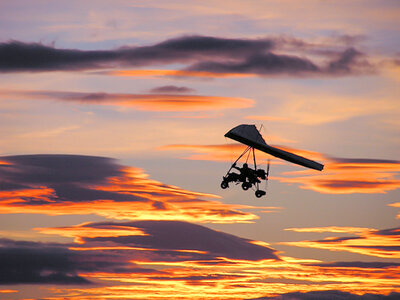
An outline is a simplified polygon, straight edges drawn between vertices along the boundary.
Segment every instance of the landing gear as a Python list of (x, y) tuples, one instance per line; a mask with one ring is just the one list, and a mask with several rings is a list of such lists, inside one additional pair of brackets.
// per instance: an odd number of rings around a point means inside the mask
[[(267, 172), (262, 169), (257, 169), (257, 167), (254, 148), (249, 146), (245, 150), (237, 159), (231, 166), (226, 174), (223, 179), (220, 185), (223, 190), (229, 188), (229, 183), (233, 183), (237, 185), (241, 184), (242, 189), (246, 191), (252, 188), (255, 192), (255, 197), (259, 198), (266, 195), (266, 191), (260, 190), (259, 188), (262, 179), (268, 182), (269, 169), (270, 165), (268, 159), (268, 163)], [(243, 167), (237, 167), (236, 164), (245, 153), (249, 153), (247, 155), (246, 163), (243, 163)], [(247, 161), (251, 153), (253, 157), (254, 169), (248, 167)], [(233, 168), (239, 170), (240, 172), (239, 174), (231, 171)]]
[(256, 190), (255, 195), (258, 199), (259, 198), (267, 194), (266, 193), (266, 192), (262, 190)]

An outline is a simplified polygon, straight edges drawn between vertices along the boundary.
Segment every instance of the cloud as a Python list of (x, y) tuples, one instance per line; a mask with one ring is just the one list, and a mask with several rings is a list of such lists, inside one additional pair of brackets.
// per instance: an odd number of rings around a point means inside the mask
[(271, 53), (261, 54), (248, 57), (244, 61), (234, 62), (202, 62), (193, 65), (188, 68), (189, 71), (204, 71), (214, 73), (248, 73), (261, 75), (278, 74), (284, 74), (297, 75), (311, 73), (319, 73), (320, 69), (313, 63), (307, 59), (293, 56), (283, 55), (278, 55)]
[[(389, 206), (396, 207), (400, 207), (400, 202), (395, 203), (389, 204), (387, 205)], [(397, 216), (397, 218), (400, 218), (400, 212)]]
[(339, 290), (361, 294), (370, 292), (381, 293), (389, 293), (398, 283), (400, 266), (396, 263), (386, 263), (338, 262), (326, 263), (316, 260), (305, 260), (282, 256), (278, 256), (276, 250), (272, 249), (265, 242), (249, 240), (202, 226), (185, 222), (145, 220), (147, 221), (85, 223), (74, 226), (36, 229), (43, 233), (54, 234), (75, 238), (75, 244), (69, 244), (69, 250), (77, 255), (81, 264), (79, 275), (92, 280), (108, 280), (98, 288), (65, 289), (64, 294), (73, 292), (77, 298), (103, 297), (111, 292), (125, 298), (135, 297), (154, 298), (159, 295), (167, 299), (179, 295), (182, 299), (205, 298), (244, 298), (270, 296), (290, 292), (299, 292)]
[(245, 117), (246, 119), (261, 120), (290, 123), (312, 126), (317, 126), (323, 124), (338, 122), (342, 122), (356, 117), (367, 116), (386, 115), (390, 115), (399, 111), (396, 98), (391, 96), (387, 97), (383, 97), (375, 95), (369, 95), (362, 97), (355, 97), (332, 95), (325, 93), (317, 93), (309, 94), (306, 90), (302, 93), (292, 94), (289, 92), (285, 93), (286, 100), (268, 116), (258, 115), (253, 115)]
[[(91, 247), (114, 247), (125, 246), (139, 249), (143, 252), (149, 252), (151, 257), (151, 261), (161, 260), (163, 261), (172, 259), (173, 261), (188, 260), (204, 260), (217, 263), (222, 258), (254, 261), (266, 259), (279, 259), (274, 250), (268, 247), (254, 244), (249, 240), (241, 238), (225, 233), (213, 230), (203, 226), (186, 222), (174, 221), (134, 221), (122, 223), (107, 222), (95, 223), (87, 223), (77, 226), (45, 229), (39, 229), (43, 233), (48, 233), (79, 237), (78, 241), (82, 244), (84, 248)], [(175, 257), (171, 257), (171, 253), (176, 253)]]
[(181, 63), (187, 66), (182, 71), (191, 71), (219, 74), (253, 74), (261, 76), (282, 74), (291, 76), (310, 75), (345, 75), (369, 72), (373, 69), (361, 52), (353, 48), (348, 48), (341, 51), (334, 50), (328, 51), (329, 55), (324, 50), (318, 53), (328, 60), (327, 65), (319, 65), (308, 58), (297, 55), (277, 54), (282, 45), (288, 44), (299, 52), (303, 51), (307, 43), (301, 43), (300, 39), (294, 44), (292, 40), (275, 38), (247, 39), (233, 39), (205, 36), (185, 36), (171, 39), (149, 46), (125, 46), (111, 50), (92, 50), (60, 49), (37, 43), (27, 43), (12, 41), (0, 44), (0, 72), (29, 72), (62, 70), (67, 71), (105, 69), (103, 68), (140, 67)]
[(118, 253), (99, 251), (79, 251), (73, 250), (72, 244), (47, 243), (24, 241), (15, 241), (7, 239), (0, 239), (0, 264), (3, 272), (0, 276), (0, 284), (4, 285), (17, 284), (43, 284), (66, 285), (87, 285), (93, 283), (86, 274), (118, 273), (123, 274), (162, 274), (163, 272), (152, 269), (142, 268), (129, 261), (131, 256)]
[(190, 88), (186, 87), (180, 87), (172, 85), (168, 85), (166, 86), (162, 86), (154, 88), (149, 91), (152, 93), (184, 93), (193, 92), (194, 90)]
[(233, 58), (246, 56), (248, 54), (267, 50), (272, 47), (272, 42), (266, 39), (255, 40), (235, 39), (229, 39), (199, 36), (186, 36), (180, 38), (170, 39), (160, 43), (150, 46), (132, 47), (126, 46), (113, 50), (96, 50), (88, 51), (72, 49), (57, 49), (53, 47), (35, 43), (30, 44), (16, 41), (0, 44), (0, 70), (4, 72), (29, 71), (80, 70), (95, 69), (116, 66), (147, 66), (155, 64), (185, 63), (206, 57), (222, 58), (227, 57)]
[(232, 77), (235, 78), (254, 77), (257, 75), (253, 74), (227, 73), (215, 73), (204, 71), (177, 70), (157, 70), (153, 69), (151, 70), (147, 69), (145, 70), (126, 70), (104, 71), (100, 71), (93, 73), (95, 74), (115, 76), (134, 77), (161, 77), (165, 76), (169, 77), (182, 78), (190, 77), (195, 78), (228, 78)]
[(349, 48), (342, 52), (336, 60), (331, 61), (328, 66), (328, 72), (333, 74), (338, 73), (346, 74), (351, 73), (352, 69), (359, 68), (361, 69), (366, 68), (370, 68), (372, 72), (372, 66), (368, 61), (364, 60), (358, 60), (365, 55), (357, 50), (353, 48)]
[[(179, 112), (196, 111), (202, 111), (245, 108), (253, 106), (254, 101), (250, 99), (242, 98), (193, 95), (167, 94), (120, 94), (80, 92), (50, 91), (20, 91), (0, 90), (0, 94), (10, 99), (39, 100), (53, 100), (93, 105), (110, 105), (127, 107), (131, 107), (135, 109), (147, 111), (175, 111)], [(168, 90), (172, 91), (171, 86)]]
[[(334, 251), (343, 251), (384, 258), (400, 258), (400, 228), (394, 228), (382, 230), (360, 228), (358, 232), (351, 227), (348, 233), (356, 235), (351, 237), (331, 237), (320, 240), (310, 241), (288, 242), (281, 243), (283, 244), (300, 247), (305, 247), (323, 249)], [(313, 228), (301, 228), (303, 229), (293, 228), (285, 229), (288, 230), (306, 232), (324, 232), (322, 231), (338, 232), (337, 228), (326, 227), (328, 228), (319, 228), (317, 231)], [(346, 232), (346, 227), (343, 227), (343, 232)]]
[(376, 269), (385, 268), (399, 267), (400, 263), (390, 262), (373, 262), (351, 261), (347, 261), (345, 262), (335, 262), (327, 263), (311, 264), (313, 265), (322, 267), (337, 268), (335, 267), (342, 268), (372, 268)]
[(77, 274), (79, 267), (76, 260), (76, 254), (64, 247), (58, 244), (47, 244), (31, 242), (20, 242), (4, 239), (0, 239), (0, 266), (2, 271), (0, 275), (0, 284), (67, 284), (78, 285), (91, 283), (89, 280)]
[[(367, 193), (383, 193), (400, 188), (400, 180), (396, 178), (400, 172), (400, 161), (395, 160), (356, 158), (344, 158), (332, 157), (321, 153), (284, 146), (278, 145), (273, 146), (316, 161), (324, 163), (324, 169), (322, 173), (306, 169), (282, 173), (280, 176), (275, 176), (272, 178), (282, 182), (299, 184), (301, 188), (308, 189), (321, 193), (336, 194)], [(179, 152), (188, 151), (195, 153), (189, 156), (184, 156), (185, 159), (219, 161), (232, 161), (238, 157), (246, 148), (241, 144), (237, 143), (235, 144), (207, 145), (166, 145), (159, 148), (161, 150), (166, 150)], [(277, 164), (288, 163), (258, 151), (256, 151), (257, 159), (260, 164), (265, 164), (270, 157), (272, 164)]]
[[(236, 159), (246, 148), (246, 146), (238, 143), (234, 144), (226, 144), (204, 145), (177, 144), (175, 144), (162, 146), (157, 149), (165, 151), (186, 152), (190, 152), (195, 153), (188, 156), (183, 157), (184, 159), (197, 160), (222, 161), (228, 162)], [(270, 156), (264, 153), (257, 151), (256, 153), (257, 157), (257, 161), (261, 163), (266, 163)], [(273, 140), (290, 142), (294, 141), (287, 140), (279, 137), (273, 136), (269, 136)], [(274, 163), (279, 164), (278, 160), (273, 162)]]
[(290, 178), (284, 177), (277, 178), (282, 182), (295, 183), (299, 183), (301, 188), (314, 190), (321, 193), (338, 194), (365, 193), (383, 193), (400, 188), (400, 182), (397, 178), (400, 171), (400, 161), (392, 160), (375, 159), (353, 158), (339, 158), (322, 155), (325, 165), (323, 174), (317, 174), (308, 170), (288, 172), (285, 175), (295, 176)]
[(400, 298), (400, 293), (393, 292), (388, 295), (372, 294), (368, 293), (361, 295), (354, 294), (347, 292), (340, 291), (334, 290), (329, 291), (313, 291), (305, 293), (298, 292), (288, 293), (277, 296), (271, 297), (266, 297), (256, 298), (253, 300), (261, 300), (265, 299), (274, 300), (394, 300)]
[(178, 220), (225, 223), (236, 222), (250, 222), (258, 217), (253, 214), (241, 211), (241, 209), (259, 209), (251, 206), (225, 204), (214, 200), (205, 200), (201, 198), (219, 198), (214, 195), (189, 191), (175, 186), (167, 185), (149, 178), (141, 169), (120, 165), (114, 159), (100, 157), (71, 155), (26, 155), (1, 157), (0, 172), (0, 184), (2, 188), (0, 192), (0, 213), (33, 213), (53, 215), (76, 214), (96, 214), (110, 218), (139, 220), (143, 219)]

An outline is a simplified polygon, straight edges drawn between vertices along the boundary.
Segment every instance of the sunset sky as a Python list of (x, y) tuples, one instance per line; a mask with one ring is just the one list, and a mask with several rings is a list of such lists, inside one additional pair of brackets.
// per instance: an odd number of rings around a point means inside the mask
[[(395, 299), (400, 299), (400, 4), (398, 0), (301, 1), (278, 0), (218, 1), (158, 1), (110, 0), (86, 1), (15, 0), (0, 2), (0, 299)], [(255, 153), (262, 168), (271, 160), (271, 171), (265, 197), (255, 198), (253, 190), (243, 191), (239, 185), (222, 191), (220, 184), (230, 165), (246, 147), (223, 136), (238, 124), (256, 124), (267, 143), (324, 164), (322, 172), (291, 164), (259, 152)]]

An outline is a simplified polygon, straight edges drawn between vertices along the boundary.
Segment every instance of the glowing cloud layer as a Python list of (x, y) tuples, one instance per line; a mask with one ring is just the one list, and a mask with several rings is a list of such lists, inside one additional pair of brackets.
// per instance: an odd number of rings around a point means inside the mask
[(170, 94), (120, 94), (98, 93), (73, 92), (51, 91), (0, 91), (0, 95), (10, 99), (39, 100), (44, 99), (95, 105), (108, 105), (130, 107), (140, 110), (149, 111), (174, 111), (178, 112), (193, 111), (201, 111), (245, 108), (253, 105), (254, 101), (246, 98), (222, 97), (192, 95)]
[(356, 235), (355, 237), (331, 237), (323, 239), (324, 240), (311, 241), (287, 242), (282, 244), (300, 247), (306, 247), (324, 249), (332, 251), (344, 251), (384, 258), (400, 258), (400, 228), (396, 228), (381, 230), (363, 228), (333, 227), (324, 227), (322, 228), (293, 228), (285, 229), (300, 232), (344, 232)]
[(108, 158), (71, 155), (28, 155), (20, 156), (1, 157), (2, 161), (7, 162), (0, 165), (1, 188), (0, 195), (0, 213), (35, 213), (52, 215), (75, 214), (96, 214), (110, 218), (122, 219), (185, 220), (189, 221), (227, 223), (234, 222), (250, 222), (258, 217), (253, 214), (240, 211), (239, 209), (254, 208), (249, 206), (223, 204), (217, 201), (205, 200), (200, 198), (219, 198), (214, 195), (189, 191), (150, 179), (141, 169), (123, 166)]
[[(121, 223), (111, 222), (89, 223), (66, 227), (37, 229), (43, 233), (54, 234), (77, 238), (76, 243), (66, 244), (50, 244), (1, 240), (2, 250), (9, 257), (9, 267), (20, 271), (26, 269), (16, 263), (19, 257), (31, 248), (37, 263), (28, 265), (33, 275), (29, 278), (21, 272), (14, 276), (14, 282), (60, 284), (75, 282), (75, 287), (50, 289), (54, 298), (61, 297), (95, 299), (121, 298), (138, 299), (148, 298), (169, 299), (178, 296), (183, 299), (228, 299), (270, 297), (291, 292), (304, 293), (312, 291), (328, 295), (330, 290), (340, 290), (340, 293), (351, 292), (353, 296), (368, 293), (388, 294), (399, 290), (399, 274), (400, 267), (399, 263), (359, 262), (338, 262), (326, 263), (316, 260), (299, 259), (277, 255), (275, 250), (271, 248), (265, 243), (250, 240), (210, 229), (203, 226), (177, 221), (134, 221)], [(68, 269), (62, 267), (68, 262)], [(58, 277), (47, 275), (57, 273)], [(93, 286), (93, 281), (99, 284)], [(388, 231), (380, 234), (392, 233)]]
[[(400, 180), (396, 178), (400, 172), (400, 161), (392, 160), (374, 159), (354, 158), (340, 158), (332, 157), (316, 152), (281, 146), (274, 146), (317, 161), (323, 162), (324, 166), (323, 172), (316, 172), (313, 170), (305, 170), (289, 172), (273, 178), (283, 182), (300, 184), (300, 188), (309, 189), (320, 193), (339, 194), (364, 193), (382, 193), (400, 188)], [(185, 158), (199, 160), (224, 161), (233, 161), (246, 148), (240, 144), (222, 144), (220, 145), (168, 145), (159, 148), (163, 150), (188, 151), (196, 153)], [(287, 163), (257, 151), (257, 155), (261, 163), (265, 163), (268, 158), (272, 158), (272, 163)]]

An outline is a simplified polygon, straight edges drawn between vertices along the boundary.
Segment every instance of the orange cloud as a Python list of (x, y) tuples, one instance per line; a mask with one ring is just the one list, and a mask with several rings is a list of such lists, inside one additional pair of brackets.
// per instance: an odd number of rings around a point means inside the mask
[(344, 251), (383, 258), (400, 258), (400, 228), (396, 228), (384, 230), (369, 229), (365, 228), (339, 227), (324, 227), (322, 228), (293, 228), (285, 229), (300, 232), (343, 232), (355, 235), (354, 237), (329, 237), (322, 240), (312, 241), (286, 242), (282, 243), (282, 244), (301, 247), (324, 249), (332, 251)]
[(18, 290), (4, 289), (6, 290), (0, 289), (0, 294), (3, 293), (3, 294), (12, 293), (17, 293), (18, 291)]
[(189, 77), (212, 78), (221, 78), (230, 77), (228, 78), (237, 77), (241, 78), (244, 77), (255, 77), (258, 75), (254, 74), (232, 73), (218, 73), (203, 71), (176, 70), (117, 70), (119, 71), (114, 71), (100, 72), (100, 74), (115, 76), (143, 77), (158, 77), (162, 76), (185, 77)]
[(286, 121), (289, 119), (285, 117), (268, 116), (250, 115), (251, 116), (246, 116), (245, 119), (254, 120), (271, 121), (271, 122), (278, 121)]
[[(284, 146), (274, 146), (276, 147), (316, 161), (320, 161), (324, 163), (324, 168), (323, 172), (316, 172), (313, 170), (304, 169), (299, 171), (286, 172), (280, 176), (272, 178), (283, 182), (300, 184), (301, 188), (313, 190), (317, 192), (335, 194), (366, 193), (383, 193), (400, 188), (400, 180), (396, 178), (400, 172), (400, 161), (376, 159), (364, 159), (338, 158), (330, 157), (321, 153)], [(195, 154), (185, 157), (185, 159), (219, 161), (229, 161), (233, 162), (244, 150), (245, 146), (236, 142), (235, 144), (205, 145), (168, 145), (160, 147), (159, 150), (184, 151), (194, 152)], [(261, 164), (265, 164), (270, 157), (273, 164), (289, 163), (272, 157), (257, 150), (257, 161)]]
[(330, 226), (328, 227), (321, 227), (301, 228), (289, 228), (283, 229), (287, 231), (304, 232), (314, 232), (321, 233), (325, 232), (342, 233), (350, 233), (355, 234), (367, 232), (372, 230), (374, 230), (369, 228), (351, 227)]
[[(367, 293), (387, 294), (399, 290), (398, 280), (400, 268), (395, 266), (386, 268), (330, 267), (323, 267), (303, 264), (286, 261), (281, 262), (261, 261), (254, 264), (247, 262), (234, 261), (228, 266), (203, 267), (193, 264), (174, 263), (170, 265), (160, 262), (156, 263), (164, 270), (162, 274), (143, 273), (129, 274), (98, 273), (84, 274), (91, 278), (103, 279), (117, 284), (102, 287), (71, 289), (57, 289), (60, 296), (92, 299), (107, 298), (111, 294), (113, 298), (130, 299), (170, 299), (178, 297), (182, 299), (238, 299), (266, 297), (272, 297), (291, 292), (327, 291), (332, 290), (348, 292), (360, 295)], [(139, 263), (143, 267), (151, 267), (153, 264)]]
[[(234, 144), (205, 145), (194, 145), (182, 144), (168, 145), (162, 146), (158, 148), (159, 150), (182, 151), (188, 151), (197, 153), (183, 158), (187, 159), (196, 160), (223, 161), (233, 161), (248, 147), (242, 144), (236, 143)], [(262, 163), (266, 163), (268, 159), (272, 158), (272, 164), (278, 164), (281, 162), (266, 154), (260, 151), (256, 151), (257, 162)]]
[(253, 209), (262, 210), (266, 208), (240, 205), (232, 205), (209, 199), (220, 197), (210, 194), (190, 191), (171, 185), (167, 185), (155, 180), (149, 179), (147, 174), (141, 169), (121, 166), (109, 159), (96, 157), (67, 155), (34, 155), (24, 156), (5, 157), (1, 159), (13, 165), (0, 167), (0, 175), (3, 180), (3, 188), (0, 192), (0, 213), (31, 213), (53, 215), (78, 214), (96, 214), (110, 218), (143, 220), (147, 219), (160, 220), (180, 220), (184, 221), (225, 223), (238, 222), (251, 222), (259, 217), (251, 213), (240, 211), (244, 209)]
[[(400, 202), (395, 203), (389, 204), (389, 206), (396, 207), (400, 207)], [(400, 220), (400, 212), (397, 216), (397, 218), (399, 218)]]
[[(58, 233), (53, 227), (48, 233), (57, 233), (64, 236), (71, 236), (71, 232), (80, 237), (79, 244), (69, 250), (79, 252), (81, 256), (90, 255), (98, 259), (112, 254), (114, 264), (121, 262), (133, 264), (130, 269), (127, 265), (118, 272), (113, 269), (79, 271), (79, 276), (103, 282), (102, 287), (71, 289), (58, 289), (56, 293), (63, 297), (73, 296), (77, 298), (93, 299), (106, 298), (110, 295), (114, 297), (138, 299), (148, 298), (169, 299), (178, 297), (184, 299), (227, 299), (269, 297), (292, 292), (327, 291), (332, 290), (349, 292), (360, 295), (367, 293), (387, 294), (399, 290), (400, 268), (399, 263), (359, 262), (343, 262), (325, 263), (319, 260), (303, 259), (281, 256), (277, 260), (271, 257), (271, 250), (265, 242), (242, 239), (192, 224), (177, 222), (163, 222), (148, 221), (124, 223), (87, 223), (75, 226), (58, 228)], [(360, 232), (368, 229), (363, 228), (353, 228), (327, 227), (315, 229), (319, 231), (343, 231)], [(398, 232), (394, 230), (370, 231), (370, 234), (385, 236)], [(125, 233), (119, 236), (117, 232), (115, 236), (106, 232), (108, 227), (111, 231), (118, 229), (129, 232), (132, 227), (132, 235)], [(94, 236), (89, 231), (94, 228), (105, 229)], [(149, 235), (137, 234), (133, 233), (138, 228)], [(299, 231), (316, 231), (312, 228), (298, 228)], [(78, 227), (87, 228), (79, 232)], [(230, 246), (235, 240), (235, 247)], [(47, 229), (41, 229), (45, 234)]]
[(393, 190), (400, 188), (400, 181), (396, 178), (400, 171), (400, 161), (368, 159), (350, 159), (332, 158), (326, 157), (325, 160), (326, 161), (323, 173), (317, 174), (308, 170), (288, 172), (284, 175), (295, 175), (295, 177), (288, 178), (286, 177), (280, 177), (279, 180), (283, 182), (294, 183), (299, 183), (301, 188), (310, 189), (322, 193), (340, 194), (359, 193), (385, 193), (386, 191)]
[(19, 99), (30, 100), (34, 99), (41, 100), (45, 99), (69, 102), (76, 102), (84, 104), (109, 105), (131, 107), (139, 110), (150, 111), (183, 112), (234, 109), (246, 108), (253, 106), (254, 101), (246, 98), (209, 96), (196, 95), (166, 94), (119, 94), (99, 93), (77, 92), (51, 91), (21, 91), (1, 90), (0, 95), (10, 99)]
[(49, 234), (61, 235), (67, 237), (73, 237), (75, 242), (79, 244), (84, 244), (82, 238), (110, 237), (117, 236), (136, 236), (140, 235), (142, 236), (147, 235), (144, 231), (137, 228), (129, 227), (121, 225), (106, 226), (108, 225), (100, 226), (95, 228), (91, 227), (92, 228), (84, 227), (89, 223), (85, 223), (75, 226), (68, 227), (48, 228), (36, 228), (40, 233)]

